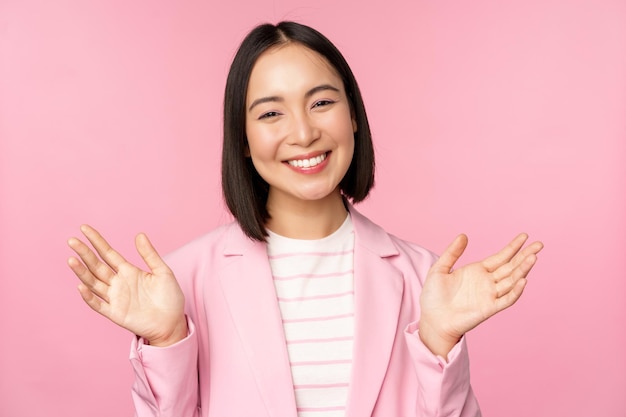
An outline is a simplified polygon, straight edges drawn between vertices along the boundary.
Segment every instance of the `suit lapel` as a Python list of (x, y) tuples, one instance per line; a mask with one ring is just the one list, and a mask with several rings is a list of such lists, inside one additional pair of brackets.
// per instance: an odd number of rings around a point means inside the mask
[(353, 209), (351, 210), (355, 231), (354, 273), (355, 281), (355, 331), (353, 367), (346, 416), (368, 416), (372, 413), (386, 373), (396, 334), (403, 292), (403, 278), (400, 272), (385, 258), (397, 255), (397, 251), (386, 232), (366, 219)]
[(291, 373), (280, 312), (264, 243), (254, 242), (245, 236), (238, 226), (230, 228), (230, 235), (227, 240), (224, 255), (233, 258), (222, 275), (220, 274), (222, 287), (231, 312), (234, 323), (238, 331), (259, 390), (264, 400), (269, 415), (273, 417), (293, 417), (297, 416)]
[[(264, 243), (254, 242), (245, 236), (238, 226), (233, 225), (225, 242), (224, 255), (231, 258), (220, 277), (223, 290), (253, 373), (269, 414), (273, 417), (297, 417), (291, 373), (280, 312)], [(372, 413), (386, 373), (396, 334), (403, 292), (403, 278), (400, 272), (392, 266), (387, 258), (399, 254), (388, 234), (350, 207), (355, 233), (354, 267), (355, 285), (355, 336), (352, 374), (346, 416), (368, 416)]]

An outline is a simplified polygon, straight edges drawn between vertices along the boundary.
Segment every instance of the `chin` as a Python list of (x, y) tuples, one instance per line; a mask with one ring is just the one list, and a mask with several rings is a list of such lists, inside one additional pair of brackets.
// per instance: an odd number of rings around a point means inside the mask
[(303, 200), (312, 201), (331, 200), (336, 197), (340, 197), (341, 195), (338, 189), (331, 190), (326, 190), (314, 192), (315, 191), (304, 193), (299, 197)]

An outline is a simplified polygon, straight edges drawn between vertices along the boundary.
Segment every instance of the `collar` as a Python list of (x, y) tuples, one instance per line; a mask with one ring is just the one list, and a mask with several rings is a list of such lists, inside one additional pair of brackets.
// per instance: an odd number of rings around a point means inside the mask
[[(358, 211), (350, 204), (348, 204), (348, 209), (352, 218), (355, 234), (355, 246), (358, 245), (372, 253), (383, 258), (397, 255), (398, 251), (390, 236), (384, 229), (367, 218)], [(252, 250), (266, 249), (266, 242), (260, 242), (250, 239), (243, 231), (236, 221), (229, 225), (226, 235), (223, 252), (224, 256), (233, 256), (242, 255)]]

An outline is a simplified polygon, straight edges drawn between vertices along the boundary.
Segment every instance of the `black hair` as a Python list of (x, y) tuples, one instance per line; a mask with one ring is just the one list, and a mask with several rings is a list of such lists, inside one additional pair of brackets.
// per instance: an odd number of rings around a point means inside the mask
[(265, 224), (270, 217), (266, 207), (269, 189), (269, 185), (258, 173), (254, 167), (251, 158), (247, 157), (246, 116), (246, 99), (249, 80), (254, 64), (261, 54), (273, 47), (290, 43), (300, 44), (324, 57), (341, 77), (357, 128), (354, 136), (355, 142), (353, 158), (346, 174), (340, 183), (341, 194), (353, 203), (360, 202), (366, 198), (374, 184), (375, 159), (370, 130), (362, 97), (356, 80), (346, 60), (335, 46), (323, 35), (315, 29), (295, 22), (284, 21), (275, 25), (263, 24), (256, 27), (244, 38), (232, 62), (227, 79), (224, 100), (224, 133), (222, 153), (222, 188), (225, 202), (242, 229), (253, 240), (264, 241), (267, 235)]

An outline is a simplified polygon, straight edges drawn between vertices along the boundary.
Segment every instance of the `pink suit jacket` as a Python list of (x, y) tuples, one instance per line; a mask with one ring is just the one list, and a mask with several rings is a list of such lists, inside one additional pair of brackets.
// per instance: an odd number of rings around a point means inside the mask
[[(132, 341), (131, 360), (136, 376), (132, 394), (137, 416), (184, 417), (297, 417), (297, 412), (289, 362), (277, 299), (264, 243), (250, 240), (235, 222), (217, 229), (170, 254), (165, 260), (175, 273), (185, 295), (190, 334), (186, 339), (165, 349), (144, 345), (141, 339)], [(421, 342), (417, 334), (420, 291), (427, 272), (436, 257), (423, 248), (394, 237), (351, 208), (355, 237), (354, 262), (355, 292), (355, 333), (352, 374), (345, 417), (480, 416), (480, 411), (469, 382), (469, 361), (464, 338), (450, 353), (447, 362), (431, 353)]]

